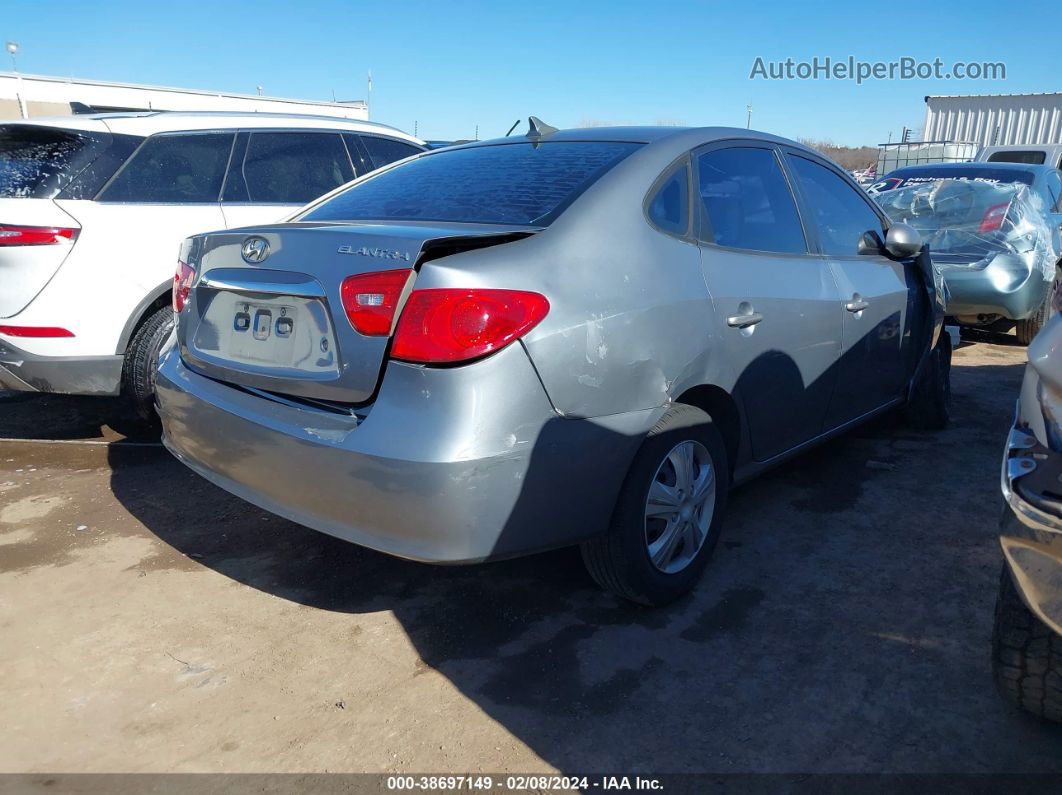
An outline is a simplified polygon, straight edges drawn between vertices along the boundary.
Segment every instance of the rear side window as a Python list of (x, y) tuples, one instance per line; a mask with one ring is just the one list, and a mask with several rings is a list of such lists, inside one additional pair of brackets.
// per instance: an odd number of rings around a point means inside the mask
[(241, 164), (234, 164), (226, 184), (224, 200), (259, 203), (304, 204), (353, 179), (354, 173), (345, 146), (338, 133), (316, 132), (255, 132), (250, 134)]
[(1045, 163), (1046, 159), (1046, 153), (1042, 151), (1001, 151), (991, 154), (988, 159), (988, 162), (1008, 162), (1039, 165)]
[(882, 231), (882, 221), (856, 190), (828, 168), (803, 157), (788, 154), (787, 158), (810, 208), (813, 222), (817, 228), (823, 254), (835, 256), (857, 255), (861, 236), (869, 230)]
[(233, 140), (233, 133), (205, 133), (195, 134), (160, 135), (149, 137), (131, 159), (97, 198), (101, 201), (163, 203), (198, 203), (218, 201), (219, 195)]
[(736, 147), (709, 151), (698, 156), (698, 189), (704, 216), (701, 236), (708, 242), (727, 247), (751, 250), (793, 254), (807, 254), (807, 247), (794, 200), (773, 151), (768, 149)]
[(391, 163), (423, 151), (419, 148), (404, 142), (388, 138), (361, 135), (359, 137), (375, 168), (380, 168)]
[(653, 224), (663, 231), (677, 235), (686, 235), (688, 231), (688, 201), (689, 197), (688, 174), (688, 167), (683, 165), (669, 176), (658, 189), (649, 204), (648, 215)]
[(40, 126), (22, 125), (2, 125), (0, 129), (0, 197), (51, 198), (92, 160), (105, 145), (109, 136)]
[(529, 225), (546, 225), (601, 176), (641, 145), (633, 143), (607, 142), (546, 142), (538, 144), (518, 143), (440, 150), (387, 170), (351, 187), (301, 216), (301, 220), (377, 220), (440, 221)]

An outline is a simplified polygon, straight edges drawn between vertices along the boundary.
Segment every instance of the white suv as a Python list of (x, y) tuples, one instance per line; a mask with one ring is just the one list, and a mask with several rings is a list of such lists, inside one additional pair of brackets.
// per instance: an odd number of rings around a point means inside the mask
[(278, 221), (313, 199), (369, 171), (426, 149), (423, 142), (398, 130), (374, 123), (336, 118), (264, 113), (149, 112), (59, 117), (0, 125), (0, 389), (78, 394), (128, 395), (146, 417), (151, 413), (157, 352), (172, 328), (171, 292), (180, 242), (188, 236), (206, 231)]

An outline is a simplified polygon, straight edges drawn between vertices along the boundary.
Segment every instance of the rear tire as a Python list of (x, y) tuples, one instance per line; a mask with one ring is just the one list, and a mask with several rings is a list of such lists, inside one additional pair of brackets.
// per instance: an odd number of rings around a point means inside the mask
[(1003, 696), (1014, 705), (1048, 720), (1062, 723), (1062, 639), (1029, 610), (1015, 588), (1008, 567), (1004, 563), (995, 611), (993, 638), (993, 672), (996, 683)]
[(158, 421), (154, 406), (156, 375), (161, 347), (173, 329), (174, 315), (172, 308), (168, 305), (157, 310), (146, 319), (135, 333), (126, 352), (123, 368), (123, 394), (129, 399), (140, 418), (147, 422), (154, 423)]
[(950, 334), (942, 330), (938, 343), (930, 354), (920, 375), (913, 389), (909, 400), (903, 411), (904, 419), (909, 426), (917, 430), (942, 430), (949, 424), (950, 418), (951, 395), (950, 372), (952, 353)]
[(1053, 299), (1058, 286), (1058, 280), (1056, 276), (1042, 303), (1035, 313), (1029, 318), (1015, 322), (1015, 328), (1016, 336), (1020, 344), (1028, 346), (1053, 314)]
[[(625, 599), (649, 606), (666, 605), (690, 591), (697, 583), (717, 543), (730, 483), (728, 459), (722, 437), (708, 413), (689, 405), (676, 404), (669, 408), (647, 435), (628, 470), (607, 534), (581, 544), (582, 557), (590, 574), (600, 586)], [(661, 504), (656, 500), (649, 506), (650, 489), (663, 486), (676, 496), (675, 509), (665, 518), (653, 515)], [(682, 461), (688, 451), (690, 478), (682, 479), (675, 461)], [(655, 564), (650, 552), (655, 546), (658, 560)], [(673, 545), (667, 545), (665, 537), (677, 539)], [(673, 548), (672, 554), (658, 554)], [(685, 489), (683, 482), (692, 483)]]

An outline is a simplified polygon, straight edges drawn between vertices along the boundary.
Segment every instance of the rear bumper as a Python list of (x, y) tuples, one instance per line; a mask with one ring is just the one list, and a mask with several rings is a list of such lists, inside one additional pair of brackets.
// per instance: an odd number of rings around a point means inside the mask
[(1008, 437), (1001, 475), (1001, 487), (1009, 509), (1005, 511), (1001, 525), (1001, 544), (1015, 586), (1030, 609), (1055, 632), (1062, 634), (1062, 503), (1055, 497), (1062, 468), (1062, 455), (1042, 446), (1030, 430), (1015, 424)]
[(119, 393), (123, 363), (123, 356), (77, 357), (46, 357), (28, 353), (6, 341), (0, 339), (0, 388), (17, 391), (94, 395), (115, 395)]
[(945, 270), (943, 274), (949, 293), (947, 311), (950, 316), (1000, 315), (1011, 320), (1022, 320), (1030, 317), (1039, 309), (1045, 299), (1049, 285), (1038, 268), (1023, 257), (1000, 257), (981, 270)]
[(485, 360), (459, 368), (431, 369), (392, 362), (387, 365), (379, 396), (364, 416), (357, 417), (280, 401), (205, 378), (184, 365), (176, 348), (163, 352), (156, 391), (166, 445), (177, 458), (214, 484), (266, 510), (331, 535), (393, 555), (427, 562), (462, 563), (512, 556), (576, 543), (605, 531), (620, 485), (642, 434), (655, 421), (652, 411), (618, 415), (598, 421), (562, 419), (554, 413), (521, 345), (516, 344)]

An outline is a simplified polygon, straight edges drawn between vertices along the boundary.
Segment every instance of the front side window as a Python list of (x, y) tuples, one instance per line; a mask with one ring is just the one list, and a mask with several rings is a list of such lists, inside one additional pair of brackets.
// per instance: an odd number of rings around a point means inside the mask
[(388, 138), (363, 135), (359, 138), (372, 161), (375, 168), (380, 168), (391, 163), (418, 153), (421, 149), (403, 141)]
[(688, 201), (689, 195), (687, 166), (683, 165), (668, 177), (658, 189), (650, 202), (648, 213), (650, 219), (657, 227), (666, 232), (677, 235), (686, 235), (688, 231)]
[(366, 220), (412, 221), (433, 221), (527, 225), (545, 225), (606, 172), (638, 148), (640, 144), (621, 142), (544, 142), (539, 144), (515, 143), (442, 150), (415, 159), (382, 172), (352, 186), (300, 216), (299, 220), (320, 221)]
[(226, 186), (224, 200), (257, 203), (304, 204), (353, 179), (354, 175), (345, 145), (337, 133), (317, 132), (251, 132), (241, 166), (234, 163)]
[(97, 198), (101, 201), (162, 203), (200, 203), (217, 202), (233, 140), (233, 133), (197, 133), (192, 134), (160, 135), (149, 137)]
[(867, 230), (882, 231), (882, 224), (879, 217), (855, 189), (827, 167), (800, 156), (787, 155), (787, 160), (799, 184), (809, 206), (813, 222), (817, 227), (822, 253), (833, 256), (857, 255), (859, 241)]
[(793, 197), (772, 149), (734, 147), (714, 150), (702, 154), (697, 158), (698, 190), (703, 209), (704, 223), (701, 235), (706, 241), (717, 245), (748, 250), (794, 254), (805, 254), (807, 247)]

